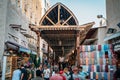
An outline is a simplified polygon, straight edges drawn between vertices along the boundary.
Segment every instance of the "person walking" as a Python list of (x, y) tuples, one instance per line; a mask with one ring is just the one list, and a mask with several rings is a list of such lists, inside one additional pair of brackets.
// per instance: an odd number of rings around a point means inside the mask
[(50, 77), (50, 80), (63, 80), (62, 76), (60, 76), (58, 68), (57, 68), (54, 70), (55, 74)]
[(66, 78), (63, 71), (61, 70), (59, 73), (60, 75), (63, 79), (64, 80), (66, 80)]
[(50, 74), (50, 70), (47, 66), (46, 64), (44, 67), (43, 73), (44, 79), (45, 80), (49, 80)]
[(82, 80), (86, 80), (86, 78), (89, 74), (87, 72), (83, 71), (83, 69), (80, 65), (79, 70), (79, 75), (81, 76)]
[(73, 68), (73, 72), (72, 77), (73, 75), (73, 80), (85, 80), (83, 79), (82, 79), (80, 75), (79, 74), (78, 67), (74, 66)]
[(43, 69), (41, 65), (36, 71), (36, 77), (43, 78)]
[(69, 72), (67, 67), (65, 68), (64, 69), (64, 73), (63, 73), (66, 78), (66, 80), (70, 80), (71, 77), (70, 72)]
[(28, 79), (27, 74), (27, 72), (26, 67), (28, 66), (24, 65), (26, 66), (22, 65), (21, 66), (21, 80), (27, 80)]
[(21, 76), (21, 72), (20, 68), (17, 68), (17, 69), (13, 71), (12, 80), (20, 80)]

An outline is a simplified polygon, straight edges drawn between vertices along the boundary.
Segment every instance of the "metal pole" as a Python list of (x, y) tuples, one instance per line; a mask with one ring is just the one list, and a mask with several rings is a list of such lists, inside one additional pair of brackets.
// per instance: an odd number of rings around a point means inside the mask
[(2, 74), (2, 80), (5, 80), (6, 68), (6, 66), (7, 56), (3, 56), (3, 61)]

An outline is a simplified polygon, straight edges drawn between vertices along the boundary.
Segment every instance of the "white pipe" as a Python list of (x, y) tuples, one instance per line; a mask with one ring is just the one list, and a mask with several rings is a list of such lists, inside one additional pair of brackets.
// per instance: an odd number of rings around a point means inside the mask
[(5, 80), (6, 68), (6, 66), (7, 56), (3, 56), (3, 61), (2, 74), (2, 80)]

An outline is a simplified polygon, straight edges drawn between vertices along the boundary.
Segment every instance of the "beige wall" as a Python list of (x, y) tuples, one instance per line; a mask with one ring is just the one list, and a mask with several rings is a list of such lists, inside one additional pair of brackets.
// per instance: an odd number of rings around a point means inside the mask
[(106, 32), (106, 27), (101, 27), (99, 28), (98, 29), (98, 44), (97, 42), (98, 46), (100, 44), (104, 44), (105, 43), (104, 40)]
[(117, 29), (117, 31), (120, 31), (120, 28), (118, 28), (117, 24), (120, 23), (120, 0), (106, 0), (106, 10), (108, 23), (108, 28), (111, 27)]

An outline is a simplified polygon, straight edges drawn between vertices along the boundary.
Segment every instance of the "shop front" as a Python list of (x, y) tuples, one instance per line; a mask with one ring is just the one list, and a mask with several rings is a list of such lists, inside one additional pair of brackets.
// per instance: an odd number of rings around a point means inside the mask
[(36, 55), (36, 53), (24, 47), (12, 42), (8, 41), (6, 42), (5, 43), (6, 46), (5, 51), (3, 57), (3, 65), (2, 74), (2, 78), (4, 78), (6, 80), (11, 80), (13, 71), (18, 68), (23, 64), (25, 64), (29, 65), (35, 62), (32, 61), (36, 58), (32, 56), (31, 58), (31, 55)]
[(116, 66), (118, 64), (120, 64), (120, 31), (118, 32), (117, 32), (110, 36), (105, 38), (104, 41), (108, 41), (108, 43), (112, 44), (114, 48), (114, 54), (117, 60)]

